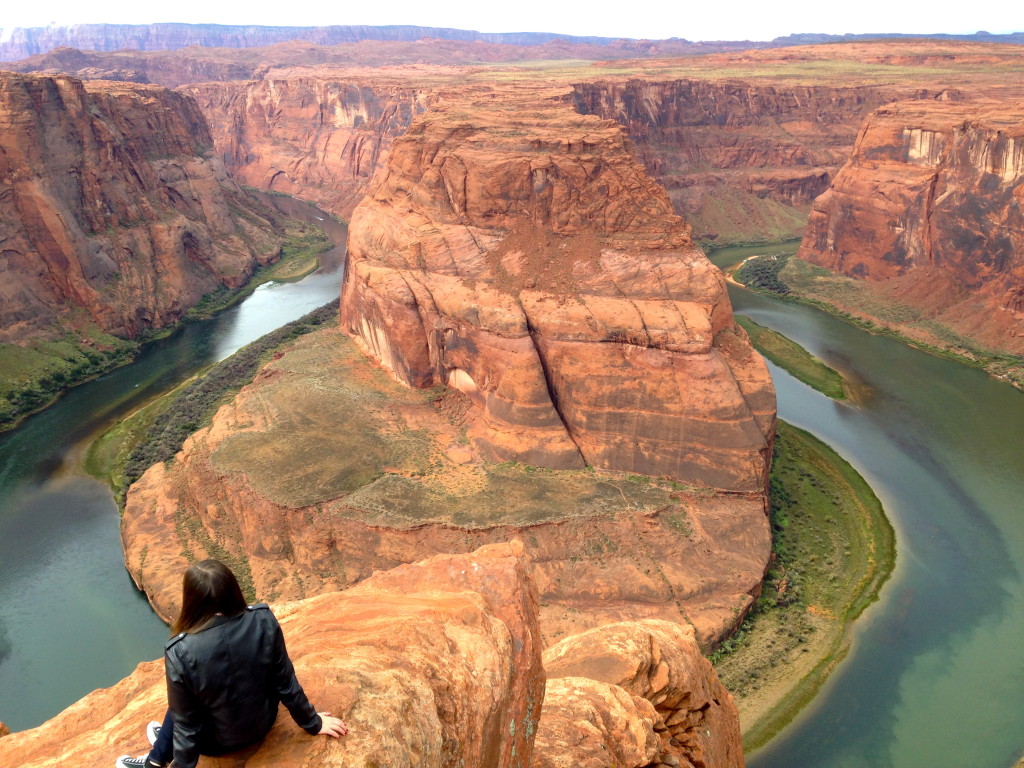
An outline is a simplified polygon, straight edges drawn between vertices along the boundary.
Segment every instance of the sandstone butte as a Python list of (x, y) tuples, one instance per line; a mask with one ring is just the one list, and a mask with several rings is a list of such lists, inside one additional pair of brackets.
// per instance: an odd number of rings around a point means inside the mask
[[(798, 256), (832, 271), (867, 281), (882, 295), (920, 309), (924, 315), (968, 335), (987, 348), (1024, 355), (1024, 109), (1018, 101), (977, 100), (958, 102), (906, 101), (880, 108), (866, 118), (852, 156), (829, 188), (815, 203)], [(869, 314), (863, 307), (843, 307)]]
[(90, 320), (104, 330), (127, 337), (177, 321), (187, 309), (216, 287), (241, 287), (258, 265), (277, 259), (282, 241), (270, 217), (229, 178), (222, 163), (209, 154), (213, 144), (204, 117), (190, 98), (159, 87), (97, 82), (86, 84), (71, 78), (0, 73), (0, 342), (21, 342), (58, 335)]
[[(294, 598), (343, 587), (380, 570), (442, 552), (464, 551), (522, 534), (537, 567), (546, 639), (630, 617), (692, 622), (702, 643), (711, 647), (736, 627), (757, 594), (770, 552), (765, 491), (775, 420), (774, 392), (765, 366), (733, 320), (721, 273), (700, 253), (665, 195), (636, 162), (618, 124), (576, 112), (555, 91), (520, 91), (519, 101), (483, 88), (470, 100), (459, 94), (431, 108), (395, 143), (371, 193), (352, 216), (342, 322), (404, 387), (388, 380), (337, 335), (320, 332), (284, 351), (204, 429), (191, 436), (173, 464), (153, 466), (128, 493), (122, 531), (129, 570), (163, 617), (174, 615), (178, 575), (187, 558), (222, 553), (248, 572), (255, 594)], [(448, 395), (417, 393), (448, 384)], [(568, 475), (524, 470), (543, 466)]]
[[(658, 621), (620, 623), (556, 646), (541, 655), (537, 594), (518, 541), (462, 555), (443, 555), (379, 574), (348, 590), (275, 606), (299, 678), (314, 705), (348, 721), (351, 733), (337, 740), (305, 735), (283, 711), (267, 738), (258, 746), (233, 755), (199, 761), (207, 768), (376, 765), (433, 767), (484, 766), (491, 768), (567, 765), (601, 767), (713, 766), (733, 768), (743, 765), (737, 709), (687, 629)], [(161, 660), (141, 663), (134, 673), (109, 689), (97, 690), (38, 728), (3, 736), (4, 763), (29, 768), (73, 764), (109, 766), (118, 755), (145, 750), (144, 723), (159, 718), (167, 705)]]
[(762, 492), (766, 487), (775, 416), (774, 391), (765, 366), (734, 323), (722, 275), (692, 241), (690, 228), (675, 214), (664, 190), (643, 171), (617, 123), (577, 114), (549, 90), (519, 88), (505, 92), (488, 89), (438, 103), (394, 142), (388, 161), (351, 217), (341, 315), (342, 327), (400, 382), (418, 389), (444, 384), (464, 392), (473, 403), (467, 435), (481, 457), (496, 461), (513, 460), (556, 469), (591, 467), (641, 473), (733, 492)]

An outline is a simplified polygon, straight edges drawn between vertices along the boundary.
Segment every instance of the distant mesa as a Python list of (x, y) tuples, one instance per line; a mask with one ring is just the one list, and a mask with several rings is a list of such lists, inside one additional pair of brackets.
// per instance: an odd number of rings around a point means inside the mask
[(911, 39), (924, 37), (951, 40), (1016, 43), (1024, 43), (1024, 33), (994, 35), (984, 32), (967, 35), (939, 34), (795, 34), (768, 41), (691, 41), (675, 37), (664, 40), (643, 40), (537, 32), (483, 33), (471, 30), (404, 25), (367, 26), (363, 25), (339, 25), (318, 27), (160, 23), (147, 25), (96, 24), (0, 29), (0, 61), (13, 61), (65, 47), (94, 51), (138, 50), (143, 51), (176, 50), (192, 46), (228, 48), (255, 47), (296, 40), (322, 45), (333, 45), (366, 41), (413, 41), (431, 39), (533, 47), (556, 43), (578, 46), (597, 46), (631, 52), (635, 55), (665, 55), (801, 45), (814, 43), (895, 38)]

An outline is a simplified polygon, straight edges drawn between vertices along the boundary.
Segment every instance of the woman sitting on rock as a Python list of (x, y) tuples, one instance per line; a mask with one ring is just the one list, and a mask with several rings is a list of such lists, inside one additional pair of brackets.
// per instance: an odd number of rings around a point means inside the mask
[(284, 704), (297, 724), (311, 735), (343, 736), (349, 731), (344, 721), (314, 710), (297, 679), (278, 623), (267, 604), (247, 605), (233, 572), (220, 561), (210, 559), (193, 564), (184, 574), (181, 612), (171, 629), (173, 636), (165, 646), (165, 664), (169, 709), (162, 724), (151, 722), (146, 730), (153, 748), (148, 754), (134, 759), (126, 755), (117, 760), (117, 768), (168, 766), (173, 761), (175, 768), (194, 768), (200, 755), (222, 755), (255, 744), (265, 737), (276, 719), (279, 702)]

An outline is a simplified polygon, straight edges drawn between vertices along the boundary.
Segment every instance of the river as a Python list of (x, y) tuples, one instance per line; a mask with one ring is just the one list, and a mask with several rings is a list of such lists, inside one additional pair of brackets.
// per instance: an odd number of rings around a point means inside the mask
[[(1008, 768), (1024, 747), (1024, 451), (1024, 395), (976, 370), (920, 352), (887, 337), (871, 335), (816, 310), (730, 288), (736, 309), (793, 339), (857, 382), (856, 403), (833, 403), (773, 366), (781, 417), (829, 442), (865, 476), (885, 505), (899, 536), (897, 568), (881, 597), (855, 625), (852, 650), (815, 701), (784, 733), (749, 759), (750, 768), (908, 768), (946, 766)], [(148, 348), (136, 363), (80, 388), (0, 440), (0, 718), (16, 729), (35, 726), (95, 687), (112, 685), (142, 660), (156, 658), (166, 632), (125, 573), (119, 544), (117, 510), (105, 487), (70, 470), (76, 445), (201, 366), (338, 295), (342, 255), (335, 250), (318, 273), (299, 283), (262, 287), (244, 303), (207, 323), (195, 324)], [(713, 259), (722, 266), (764, 249), (718, 250)], [(343, 238), (343, 229), (326, 220), (334, 236)]]
[(320, 256), (319, 270), (297, 283), (264, 283), (247, 299), (211, 320), (186, 325), (171, 336), (148, 345), (135, 362), (70, 391), (52, 407), (28, 419), (20, 428), (0, 436), (0, 719), (14, 731), (38, 725), (95, 688), (110, 686), (131, 672), (139, 661), (159, 657), (168, 632), (126, 572), (120, 546), (118, 509), (108, 488), (77, 470), (82, 445), (143, 403), (166, 391), (209, 363), (225, 358), (244, 345), (339, 296), (344, 260), (345, 227), (311, 206), (289, 198), (263, 196), (265, 202), (324, 228), (337, 246)]
[[(941, 766), (1008, 768), (1024, 751), (1024, 456), (1024, 394), (969, 367), (915, 350), (889, 337), (869, 334), (815, 309), (729, 287), (734, 309), (794, 340), (857, 383), (856, 404), (834, 403), (772, 365), (781, 418), (822, 438), (855, 466), (879, 495), (898, 535), (897, 567), (880, 598), (855, 624), (851, 652), (809, 708), (779, 737), (747, 760), (751, 768), (918, 768)], [(722, 267), (764, 250), (747, 248), (719, 250), (712, 259)]]

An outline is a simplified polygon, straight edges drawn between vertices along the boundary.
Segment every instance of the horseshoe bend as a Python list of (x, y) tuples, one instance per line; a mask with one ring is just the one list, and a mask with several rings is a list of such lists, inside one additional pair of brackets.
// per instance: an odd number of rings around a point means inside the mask
[(647, 175), (619, 124), (574, 110), (566, 88), (482, 87), (441, 94), (396, 141), (351, 219), (340, 328), (314, 332), (287, 346), (169, 462), (152, 467), (128, 492), (122, 533), (129, 570), (162, 616), (174, 614), (182, 568), (193, 556), (225, 558), (266, 600), (292, 600), (341, 589), (398, 565), (518, 538), (534, 563), (544, 644), (617, 620), (660, 619), (692, 624), (702, 645), (710, 647), (738, 625), (760, 589), (771, 548), (765, 488), (775, 429), (775, 395), (766, 366), (734, 321), (722, 276), (692, 241), (689, 226), (674, 212), (667, 193)]

